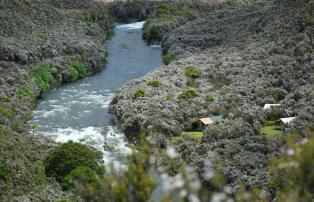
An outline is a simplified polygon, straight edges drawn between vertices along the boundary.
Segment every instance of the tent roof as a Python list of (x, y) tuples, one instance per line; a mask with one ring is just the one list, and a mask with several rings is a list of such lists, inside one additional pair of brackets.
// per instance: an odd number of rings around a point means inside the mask
[(201, 118), (200, 120), (203, 124), (208, 125), (212, 124), (216, 122), (220, 122), (224, 120), (223, 116), (221, 115), (217, 116), (213, 116), (211, 117)]
[(201, 118), (200, 120), (203, 124), (208, 125), (215, 123), (211, 120), (211, 119), (207, 117), (208, 118)]
[(264, 110), (269, 109), (272, 107), (278, 107), (282, 105), (280, 104), (265, 104), (263, 108)]
[(284, 124), (288, 124), (293, 121), (296, 117), (288, 117), (286, 118), (280, 118), (280, 119)]

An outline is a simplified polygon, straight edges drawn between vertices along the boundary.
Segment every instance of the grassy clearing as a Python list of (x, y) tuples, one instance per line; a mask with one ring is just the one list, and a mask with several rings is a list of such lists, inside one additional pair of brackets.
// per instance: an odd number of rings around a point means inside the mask
[(174, 145), (175, 144), (180, 141), (184, 140), (188, 140), (192, 141), (196, 144), (200, 144), (204, 135), (205, 134), (201, 131), (186, 131), (188, 132), (183, 132), (181, 136), (173, 137), (172, 136), (171, 141)]
[(261, 130), (261, 134), (268, 137), (272, 137), (280, 135), (282, 135), (282, 128), (278, 125), (275, 124), (271, 125), (263, 126)]

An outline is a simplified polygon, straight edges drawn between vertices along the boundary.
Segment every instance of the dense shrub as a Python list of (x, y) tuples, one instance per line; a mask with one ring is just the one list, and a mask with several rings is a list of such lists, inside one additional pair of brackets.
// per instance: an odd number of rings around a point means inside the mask
[(150, 86), (155, 87), (159, 87), (160, 83), (161, 84), (160, 80), (152, 80), (148, 82), (147, 85)]
[(215, 99), (213, 96), (209, 95), (206, 96), (206, 101), (209, 102), (213, 102)]
[(52, 150), (47, 156), (44, 162), (46, 175), (50, 177), (54, 177), (58, 182), (64, 182), (64, 177), (68, 175), (71, 171), (77, 168), (82, 166), (87, 167), (93, 170), (97, 173), (104, 173), (103, 161), (103, 157), (101, 152), (95, 149), (88, 146), (70, 141), (70, 142), (61, 145)]
[(173, 99), (175, 97), (173, 95), (169, 95), (169, 94), (165, 96), (165, 99), (169, 101)]
[(273, 107), (269, 109), (266, 112), (266, 116), (267, 120), (272, 121), (276, 121), (281, 118), (282, 118), (283, 114), (283, 109), (280, 107)]
[(163, 63), (166, 65), (170, 64), (172, 61), (176, 60), (176, 55), (164, 55), (163, 58)]
[(190, 77), (194, 78), (198, 78), (201, 74), (201, 71), (195, 67), (191, 66), (186, 68), (185, 69), (185, 74)]
[(30, 88), (25, 85), (20, 85), (17, 89), (17, 95), (21, 97), (26, 97), (32, 101), (36, 100), (35, 99), (35, 96), (33, 92), (30, 89)]
[(67, 82), (72, 82), (76, 80), (77, 80), (79, 75), (77, 70), (75, 68), (71, 68), (69, 72), (69, 74), (67, 78), (66, 79)]
[(135, 90), (133, 94), (133, 96), (134, 98), (143, 97), (145, 96), (145, 92), (144, 89), (139, 88)]
[(88, 167), (80, 166), (71, 171), (66, 177), (65, 175), (62, 185), (62, 187), (65, 189), (75, 188), (75, 184), (82, 184), (90, 186), (97, 186), (97, 177), (96, 172), (92, 169)]
[(4, 106), (0, 103), (0, 118), (1, 116), (5, 117), (9, 119), (13, 119), (13, 112), (6, 107)]
[(7, 172), (4, 165), (0, 162), (0, 179), (5, 179), (5, 177), (7, 173)]
[(78, 73), (78, 78), (83, 78), (87, 75), (87, 71), (85, 65), (81, 62), (79, 60), (75, 60), (74, 62), (73, 60), (72, 66)]
[(269, 89), (268, 90), (268, 95), (272, 97), (275, 101), (276, 102), (277, 102), (283, 99), (284, 97), (279, 89), (275, 88), (271, 88)]
[(197, 91), (193, 89), (188, 89), (190, 90), (187, 90), (183, 92), (179, 95), (179, 99), (183, 99), (186, 100), (194, 98), (198, 96), (198, 95)]
[(163, 36), (162, 37), (162, 32), (158, 23), (169, 22), (174, 19), (174, 18), (179, 16), (183, 16), (187, 17), (192, 16), (192, 14), (191, 10), (187, 8), (182, 6), (174, 5), (163, 4), (158, 7), (153, 13), (153, 14), (148, 17), (144, 25), (144, 37), (148, 42), (150, 44), (157, 43), (161, 41)]
[[(85, 183), (77, 184), (76, 188), (84, 201), (107, 201), (111, 202), (122, 201), (140, 201), (138, 202), (150, 201), (155, 185), (154, 177), (152, 176), (150, 168), (151, 168), (149, 160), (150, 159), (149, 148), (147, 142), (143, 143), (142, 144), (143, 140), (141, 140), (138, 146), (138, 152), (133, 154), (128, 157), (127, 166), (127, 170), (119, 170), (111, 169), (110, 174), (102, 176), (98, 176), (99, 180), (95, 181), (93, 175), (88, 175), (88, 177), (82, 178), (89, 182)], [(81, 182), (83, 182), (81, 177), (80, 176)]]
[(41, 93), (47, 93), (53, 83), (55, 82), (53, 77), (51, 73), (51, 69), (49, 65), (45, 64), (38, 66), (33, 69), (32, 69), (30, 73), (37, 87), (40, 89)]
[[(275, 166), (272, 172), (274, 175), (274, 179), (271, 184), (271, 188), (277, 189), (277, 195), (278, 201), (312, 201), (314, 197), (314, 160), (314, 140), (310, 139), (304, 144), (296, 144), (288, 145), (288, 149), (286, 153), (283, 154), (280, 160), (275, 162)], [(289, 137), (287, 142), (291, 144), (291, 140)]]

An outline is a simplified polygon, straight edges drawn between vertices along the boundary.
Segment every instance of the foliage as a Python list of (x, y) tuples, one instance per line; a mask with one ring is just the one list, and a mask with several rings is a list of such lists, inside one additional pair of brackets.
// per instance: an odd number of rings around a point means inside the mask
[(138, 201), (140, 202), (149, 201), (155, 185), (154, 179), (150, 172), (150, 164), (149, 162), (150, 156), (148, 144), (145, 139), (143, 135), (141, 135), (139, 146), (139, 150), (135, 153), (129, 156), (128, 159), (127, 170), (119, 170), (111, 169), (109, 174), (108, 173), (103, 176), (98, 176), (99, 180), (96, 181), (93, 175), (88, 175), (89, 177), (85, 178), (85, 182), (90, 181), (86, 183), (81, 179), (82, 184), (76, 184), (76, 187), (80, 195), (84, 201), (103, 201), (106, 199), (105, 201), (113, 202), (120, 201), (124, 202), (131, 201)]
[(140, 88), (139, 88), (135, 90), (133, 94), (134, 99), (135, 98), (144, 97), (145, 96), (145, 92), (144, 89)]
[(186, 100), (194, 98), (198, 96), (198, 94), (196, 90), (194, 89), (189, 89), (187, 90), (186, 90), (180, 94), (178, 98), (181, 99)]
[(88, 186), (97, 186), (97, 177), (96, 172), (92, 169), (88, 167), (82, 166), (81, 166), (74, 169), (66, 176), (65, 176), (63, 181), (62, 186), (65, 190), (76, 187), (75, 186), (76, 183), (78, 187), (80, 183)]
[(6, 107), (0, 103), (0, 117), (2, 116), (7, 118), (9, 119), (13, 119), (13, 112)]
[(201, 71), (195, 67), (191, 66), (186, 68), (185, 69), (185, 74), (190, 77), (194, 78), (198, 78), (201, 74)]
[(34, 93), (30, 90), (30, 88), (25, 85), (20, 85), (17, 90), (17, 95), (22, 97), (26, 97), (32, 101), (33, 102), (35, 101), (35, 97)]
[(153, 14), (148, 17), (144, 25), (144, 36), (147, 40), (149, 44), (157, 43), (161, 41), (162, 39), (162, 34), (160, 29), (158, 25), (158, 23), (163, 22), (169, 22), (175, 18), (173, 17), (182, 16), (191, 16), (192, 14), (191, 10), (185, 7), (176, 5), (162, 4), (153, 12)]
[(74, 62), (73, 60), (72, 67), (77, 70), (78, 74), (78, 78), (83, 78), (87, 75), (87, 71), (85, 65), (81, 62), (79, 60), (75, 60)]
[(206, 101), (209, 102), (213, 102), (215, 99), (213, 96), (209, 95), (206, 96)]
[(162, 59), (164, 64), (167, 65), (171, 63), (172, 61), (176, 60), (176, 55), (172, 55), (174, 54), (170, 55), (164, 55)]
[(271, 125), (263, 126), (261, 129), (261, 134), (266, 136), (268, 137), (272, 137), (280, 135), (282, 135), (282, 128), (278, 125), (275, 124)]
[(45, 64), (41, 65), (40, 65), (31, 70), (30, 75), (31, 73), (32, 78), (33, 78), (36, 85), (40, 90), (43, 93), (47, 93), (53, 83), (55, 82), (51, 73), (51, 69), (49, 65)]
[(283, 99), (284, 98), (279, 89), (275, 88), (271, 88), (269, 89), (268, 90), (268, 95), (272, 97), (275, 101), (276, 102), (277, 102)]
[(78, 79), (79, 75), (78, 71), (74, 68), (72, 67), (69, 72), (69, 75), (66, 79), (67, 82), (72, 82)]
[(5, 179), (7, 172), (4, 165), (0, 162), (0, 179)]
[(194, 143), (199, 144), (200, 144), (204, 135), (204, 133), (200, 131), (189, 131), (187, 132), (183, 132), (181, 136), (177, 137), (172, 137), (171, 139), (172, 143), (175, 143), (179, 141), (182, 141), (183, 139), (188, 140), (192, 140)]
[(276, 121), (281, 118), (283, 113), (283, 109), (280, 107), (271, 107), (270, 109), (266, 111), (266, 116), (267, 120), (272, 121)]
[(174, 97), (173, 95), (169, 95), (169, 94), (165, 96), (165, 99), (168, 101), (172, 100)]
[(77, 168), (82, 166), (87, 167), (94, 170), (99, 174), (104, 172), (103, 161), (103, 157), (101, 152), (95, 149), (88, 146), (70, 141), (61, 145), (50, 151), (44, 161), (45, 167), (46, 175), (50, 177), (54, 177), (58, 182), (64, 182), (66, 176), (73, 170)]
[(150, 86), (155, 87), (159, 87), (161, 83), (160, 80), (152, 80), (148, 82), (147, 85)]
[(311, 201), (314, 196), (314, 169), (313, 171), (314, 163), (314, 140), (310, 139), (300, 144), (291, 143), (291, 135), (287, 140), (288, 146), (287, 152), (282, 155), (280, 160), (275, 162), (275, 166), (273, 170), (274, 179), (271, 184), (273, 188), (277, 189), (277, 195), (278, 201)]

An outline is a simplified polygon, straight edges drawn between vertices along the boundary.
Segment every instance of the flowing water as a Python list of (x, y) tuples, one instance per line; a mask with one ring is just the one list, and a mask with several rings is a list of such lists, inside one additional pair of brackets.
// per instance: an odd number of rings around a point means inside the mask
[(128, 24), (117, 24), (114, 36), (105, 45), (108, 55), (106, 67), (102, 72), (95, 75), (61, 87), (54, 90), (41, 102), (33, 113), (32, 123), (37, 124), (41, 134), (49, 137), (58, 142), (66, 142), (70, 140), (90, 145), (102, 151), (103, 151), (105, 164), (112, 164), (115, 166), (120, 166), (120, 158), (131, 152), (127, 145), (124, 134), (117, 130), (114, 123), (111, 115), (108, 111), (108, 106), (115, 90), (128, 81), (141, 76), (157, 67), (162, 65), (161, 48), (156, 46), (148, 46), (142, 39), (142, 32), (143, 22)]

